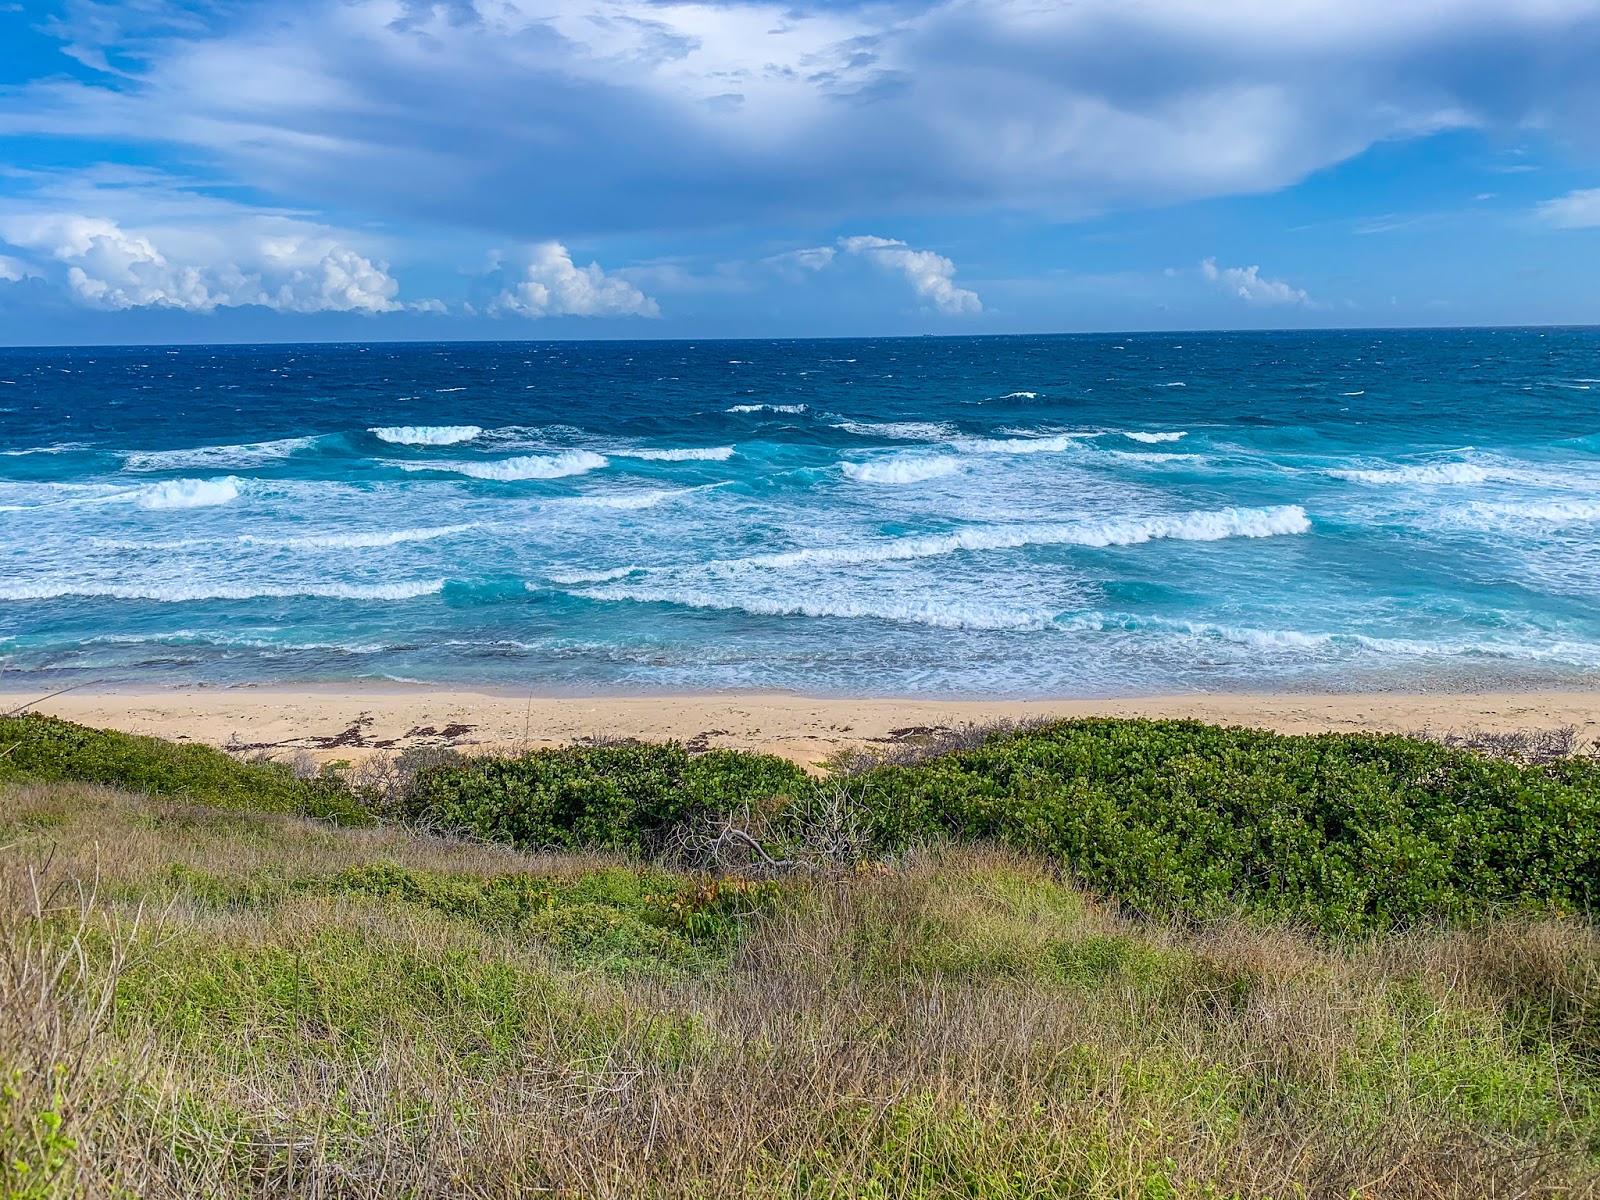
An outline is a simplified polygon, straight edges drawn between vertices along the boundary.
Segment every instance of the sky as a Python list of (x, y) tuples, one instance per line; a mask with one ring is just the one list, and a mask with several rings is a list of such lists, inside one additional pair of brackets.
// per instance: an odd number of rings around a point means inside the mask
[(1600, 323), (1600, 0), (444, 0), (0, 0), (0, 344), (798, 336)]

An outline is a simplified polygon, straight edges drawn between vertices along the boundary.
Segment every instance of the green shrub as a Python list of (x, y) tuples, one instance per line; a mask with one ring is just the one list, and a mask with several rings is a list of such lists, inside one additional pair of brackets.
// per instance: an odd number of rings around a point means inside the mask
[(1592, 909), (1600, 898), (1600, 771), (1593, 762), (1565, 761), (1542, 767), (1495, 759), (1406, 737), (1336, 734), (1295, 737), (1189, 721), (1078, 720), (998, 736), (977, 748), (916, 765), (878, 767), (855, 777), (873, 836), (882, 850), (924, 839), (994, 840), (1050, 856), (1083, 881), (1141, 911), (1210, 917), (1242, 909), (1298, 921), (1328, 932), (1355, 933), (1503, 908)]
[(479, 758), (425, 772), (418, 780), (407, 809), (410, 818), (526, 848), (569, 848), (588, 846), (630, 850), (651, 849), (668, 829), (703, 813), (726, 813), (765, 806), (778, 797), (791, 797), (812, 785), (802, 769), (777, 757), (729, 751), (692, 755), (679, 743), (545, 749), (514, 758)]
[(347, 823), (365, 823), (367, 813), (345, 786), (333, 777), (302, 781), (283, 765), (266, 762), (242, 762), (215, 748), (85, 727), (56, 717), (29, 714), (13, 718), (0, 718), (0, 781), (24, 779), (48, 782), (88, 782), (220, 806), (302, 814), (335, 819)]

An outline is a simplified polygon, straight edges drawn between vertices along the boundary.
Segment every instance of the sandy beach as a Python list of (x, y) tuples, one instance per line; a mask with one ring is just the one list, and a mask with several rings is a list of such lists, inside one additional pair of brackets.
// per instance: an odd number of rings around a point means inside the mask
[(96, 727), (283, 754), (305, 751), (326, 762), (435, 743), (479, 751), (542, 747), (602, 736), (685, 741), (693, 746), (765, 750), (808, 765), (821, 762), (842, 749), (879, 746), (924, 736), (930, 731), (999, 718), (1098, 715), (1189, 718), (1289, 732), (1548, 729), (1576, 726), (1584, 743), (1600, 738), (1600, 692), (1538, 692), (1462, 694), (1228, 694), (1105, 700), (965, 700), (815, 698), (789, 694), (656, 695), (609, 697), (545, 697), (439, 688), (371, 688), (288, 689), (245, 687), (127, 691), (73, 691), (34, 703), (32, 694), (15, 692), (0, 701), (4, 710), (21, 705)]

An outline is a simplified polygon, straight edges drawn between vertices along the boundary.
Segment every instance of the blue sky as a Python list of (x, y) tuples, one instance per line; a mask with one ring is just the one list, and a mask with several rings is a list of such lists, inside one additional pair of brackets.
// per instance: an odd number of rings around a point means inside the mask
[(789, 4), (742, 0), (0, 0), (0, 343), (575, 337), (690, 337), (1600, 322), (1600, 0), (804, 0)]

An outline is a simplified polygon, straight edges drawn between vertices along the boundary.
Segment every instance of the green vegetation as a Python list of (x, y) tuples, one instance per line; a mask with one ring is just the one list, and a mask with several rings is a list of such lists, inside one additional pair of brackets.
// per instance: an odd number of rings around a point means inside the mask
[(718, 750), (692, 756), (682, 745), (625, 744), (541, 750), (513, 758), (480, 758), (424, 772), (405, 806), (408, 816), (525, 848), (599, 847), (630, 850), (653, 848), (670, 829), (698, 816), (772, 805), (811, 786), (803, 769), (773, 756)]
[(1084, 720), (996, 734), (976, 747), (908, 764), (872, 766), (848, 780), (812, 780), (771, 757), (724, 752), (692, 758), (679, 746), (645, 746), (543, 751), (522, 758), (474, 762), (424, 773), (411, 814), (445, 827), (526, 848), (586, 845), (638, 849), (673, 825), (697, 816), (744, 813), (775, 859), (802, 852), (820, 793), (847, 785), (862, 855), (882, 858), (931, 841), (992, 841), (1048, 856), (1088, 886), (1152, 916), (1210, 918), (1241, 910), (1345, 935), (1514, 908), (1585, 911), (1600, 903), (1600, 763), (1582, 758), (1532, 765), (1398, 736), (1349, 735), (1291, 736), (1178, 721)]
[[(1600, 1195), (1600, 930), (1581, 910), (1593, 901), (1596, 770), (1583, 759), (1531, 765), (1399, 738), (1287, 738), (1178, 723), (1088, 721), (1003, 733), (966, 747), (814, 780), (773, 759), (627, 744), (302, 781), (279, 769), (29, 718), (0, 726), (0, 1195), (26, 1197), (612, 1197), (897, 1200), (1273, 1200)], [(408, 814), (417, 824), (352, 820), (365, 811)]]
[(298, 779), (286, 766), (268, 761), (244, 762), (209, 746), (176, 744), (161, 739), (88, 728), (58, 718), (29, 714), (0, 720), (0, 785), (9, 779), (93, 782), (156, 795), (179, 797), (219, 806), (295, 813), (361, 823), (370, 819), (364, 808), (336, 778)]

